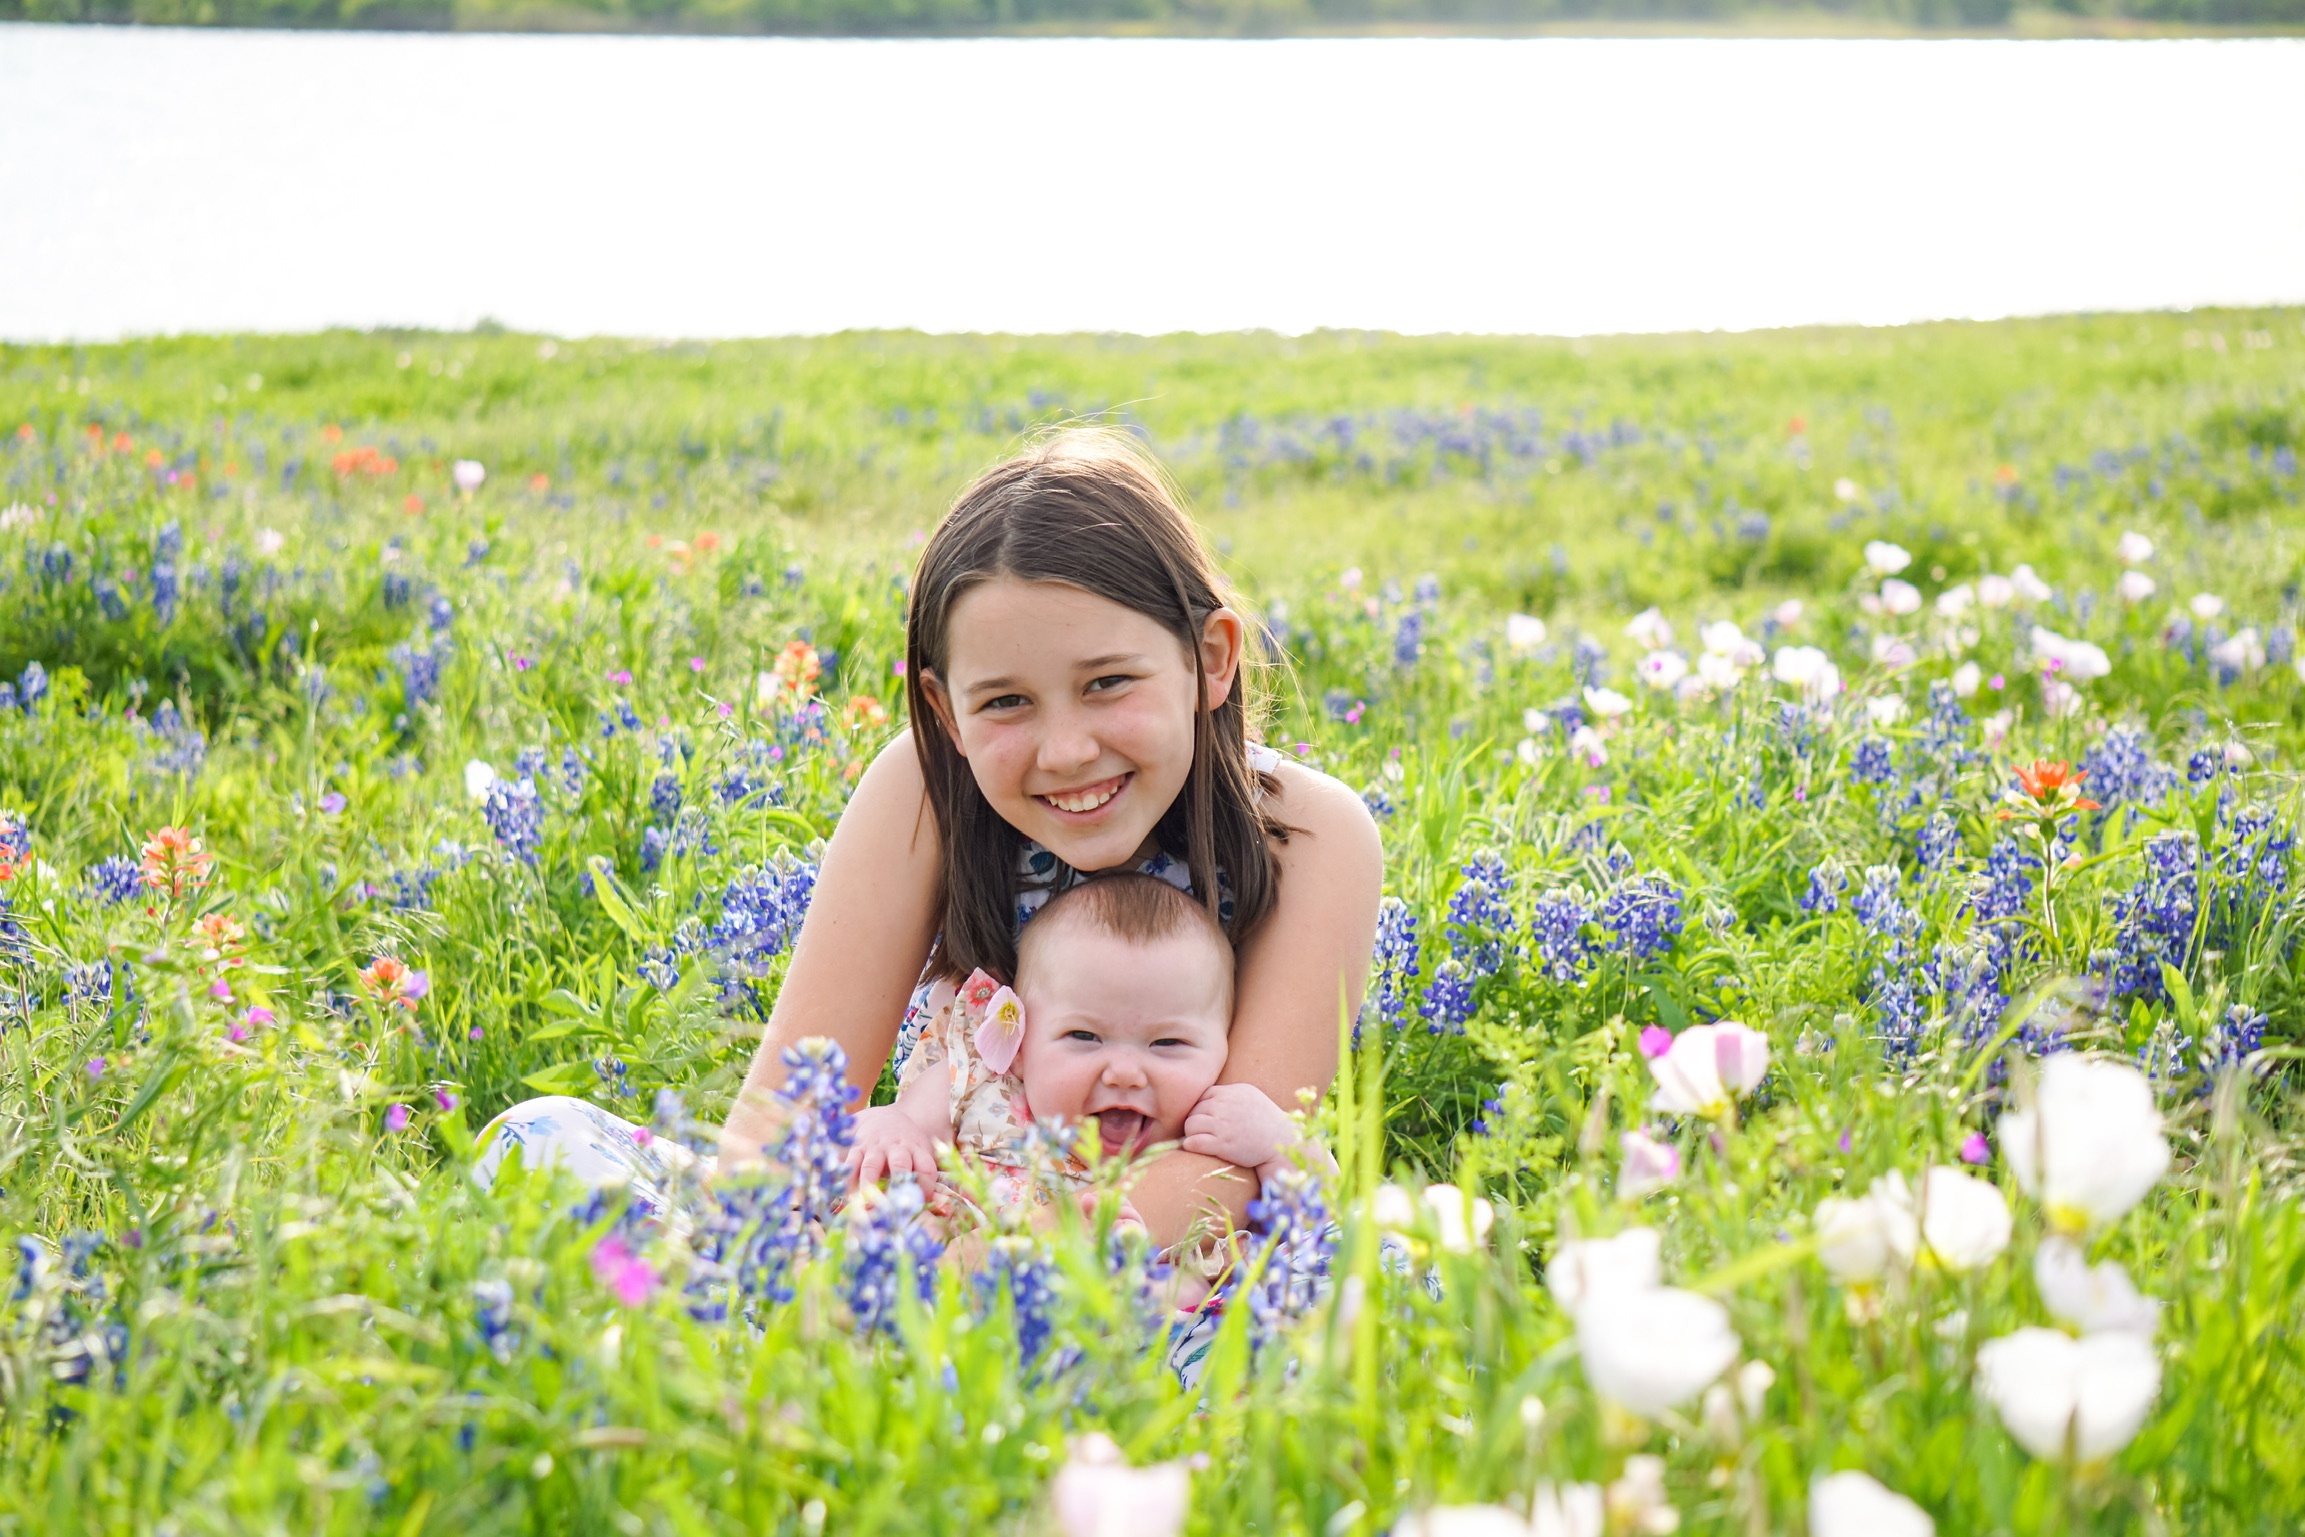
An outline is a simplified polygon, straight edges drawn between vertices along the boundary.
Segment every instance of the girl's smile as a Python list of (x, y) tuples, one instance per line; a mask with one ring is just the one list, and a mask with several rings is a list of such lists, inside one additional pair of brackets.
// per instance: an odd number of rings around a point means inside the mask
[(1091, 819), (1113, 803), (1127, 787), (1134, 773), (1117, 776), (1072, 790), (1038, 793), (1035, 797), (1063, 814), (1084, 820)]

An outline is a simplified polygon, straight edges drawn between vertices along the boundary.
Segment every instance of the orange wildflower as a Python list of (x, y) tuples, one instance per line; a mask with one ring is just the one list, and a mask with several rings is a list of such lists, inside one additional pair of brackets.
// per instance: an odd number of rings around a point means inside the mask
[(195, 937), (186, 943), (201, 950), (201, 960), (208, 962), (222, 961), (227, 967), (241, 965), (241, 959), (229, 953), (244, 946), (246, 935), (245, 926), (224, 913), (212, 913), (202, 917), (195, 925)]
[(848, 701), (844, 711), (844, 721), (850, 729), (867, 728), (878, 728), (886, 725), (889, 718), (887, 710), (875, 696), (861, 694), (852, 696)]
[(720, 547), (721, 537), (715, 532), (707, 530), (697, 533), (694, 542), (694, 547), (697, 551), (707, 553), (715, 551)]
[(412, 516), (422, 514), (425, 509), (425, 502), (421, 495), (411, 493), (404, 500), (403, 505), (405, 512)]
[(815, 648), (804, 641), (795, 640), (788, 643), (774, 664), (775, 673), (787, 691), (796, 697), (803, 698), (812, 693), (822, 671), (820, 655)]
[(182, 827), (164, 826), (148, 837), (141, 847), (141, 877), (145, 885), (174, 899), (180, 899), (207, 881), (214, 867), (214, 856), (206, 851), (201, 840)]
[(341, 441), (344, 435), (343, 430), (339, 425), (332, 423), (324, 425), (321, 430), (321, 435), (324, 441), (333, 444)]
[(372, 999), (384, 1007), (398, 1007), (413, 1011), (428, 989), (427, 974), (410, 967), (396, 957), (385, 956), (378, 958), (358, 973), (359, 982)]
[(2062, 760), (2039, 759), (2016, 769), (2017, 788), (2010, 793), (2010, 799), (2019, 803), (2020, 809), (2003, 808), (1997, 815), (2004, 820), (2015, 816), (2047, 814), (2057, 818), (2071, 812), (2101, 809), (2101, 804), (2082, 795), (2080, 787), (2088, 772)]
[(398, 466), (396, 458), (381, 453), (371, 445), (362, 445), (334, 455), (331, 462), (333, 471), (342, 479), (356, 474), (379, 477), (396, 472)]
[(529, 485), (530, 492), (541, 495), (549, 491), (551, 483), (549, 476), (541, 471), (530, 476)]

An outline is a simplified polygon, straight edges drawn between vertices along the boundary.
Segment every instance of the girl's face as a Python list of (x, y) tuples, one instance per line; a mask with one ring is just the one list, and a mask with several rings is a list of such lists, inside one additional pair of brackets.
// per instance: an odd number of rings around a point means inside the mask
[(1215, 936), (1181, 933), (1150, 942), (1128, 942), (1087, 924), (1070, 924), (1034, 948), (1018, 982), (1027, 1025), (1015, 1068), (1032, 1116), (1076, 1123), (1095, 1116), (1104, 1153), (1109, 1157), (1181, 1138), (1186, 1117), (1223, 1070), (1228, 1048), (1230, 959)]
[(1002, 578), (978, 584), (952, 606), (944, 672), (922, 680), (942, 724), (990, 805), (1019, 832), (1083, 872), (1113, 868), (1134, 859), (1183, 787), (1191, 766), (1195, 707), (1217, 708), (1229, 695), (1241, 658), (1242, 622), (1228, 609), (1210, 615), (1200, 641), (1206, 700), (1196, 702), (1192, 656), (1169, 629), (1142, 613), (1069, 585)]

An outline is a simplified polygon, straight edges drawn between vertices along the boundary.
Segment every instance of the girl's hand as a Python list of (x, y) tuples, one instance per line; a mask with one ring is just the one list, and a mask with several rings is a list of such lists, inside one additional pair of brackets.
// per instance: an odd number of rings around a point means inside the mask
[[(1146, 1225), (1142, 1216), (1126, 1196), (1122, 1196), (1114, 1219), (1112, 1231), (1116, 1235), (1131, 1229), (1141, 1232), (1146, 1231)], [(1079, 1190), (1075, 1195), (1076, 1204), (1085, 1222), (1093, 1229), (1097, 1219), (1101, 1196), (1097, 1190)]]
[(848, 1155), (852, 1190), (864, 1184), (880, 1184), (893, 1175), (909, 1172), (918, 1180), (923, 1196), (934, 1195), (939, 1183), (937, 1140), (896, 1106), (884, 1105), (865, 1108), (855, 1115), (855, 1138)]
[(1259, 1089), (1248, 1083), (1220, 1083), (1207, 1090), (1186, 1118), (1181, 1146), (1185, 1151), (1216, 1157), (1245, 1169), (1258, 1169), (1276, 1160), (1284, 1149), (1294, 1146), (1301, 1136), (1297, 1123)]

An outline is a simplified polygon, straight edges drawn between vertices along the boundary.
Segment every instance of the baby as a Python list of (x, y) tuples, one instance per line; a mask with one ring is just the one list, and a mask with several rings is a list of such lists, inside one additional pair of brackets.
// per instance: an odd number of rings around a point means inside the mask
[[(1204, 906), (1153, 875), (1123, 873), (1086, 881), (1052, 898), (1023, 930), (1013, 992), (979, 971), (941, 1003), (901, 1073), (894, 1117), (879, 1117), (877, 1132), (860, 1136), (850, 1158), (860, 1184), (908, 1171), (936, 1193), (939, 1148), (952, 1147), (990, 1172), (996, 1202), (1048, 1201), (1051, 1192), (1030, 1177), (1023, 1139), (1036, 1121), (1080, 1125), (1093, 1118), (1104, 1157), (1122, 1157), (1167, 1142), (1256, 1171), (1263, 1184), (1303, 1137), (1298, 1124), (1254, 1086), (1216, 1083), (1227, 1061), (1234, 967), (1231, 945)], [(1077, 1192), (1091, 1183), (1088, 1166), (1067, 1153), (1054, 1171)]]

